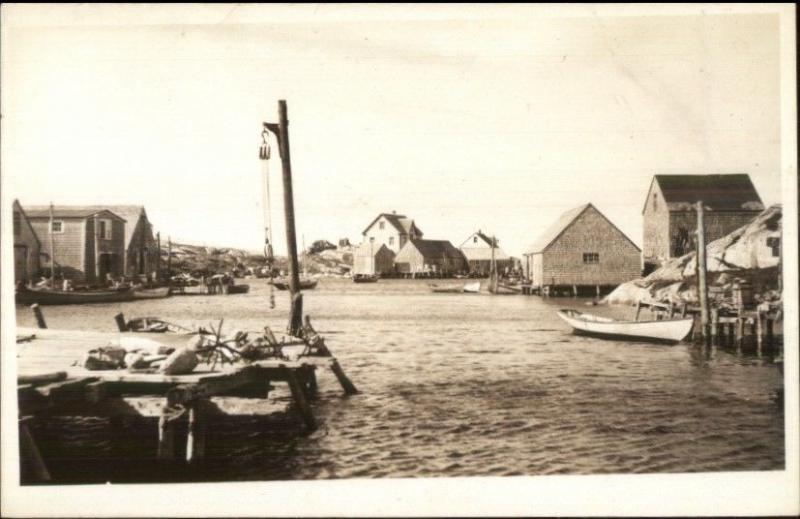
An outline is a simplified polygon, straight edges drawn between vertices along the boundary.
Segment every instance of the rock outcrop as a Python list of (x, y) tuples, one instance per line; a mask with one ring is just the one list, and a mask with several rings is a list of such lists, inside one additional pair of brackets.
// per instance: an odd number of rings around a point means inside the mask
[[(710, 294), (720, 305), (730, 300), (734, 282), (741, 281), (750, 283), (759, 297), (766, 300), (778, 299), (780, 250), (782, 211), (778, 204), (765, 210), (750, 223), (707, 245), (707, 269)], [(631, 304), (639, 300), (669, 301), (694, 303), (698, 301), (696, 283), (696, 252), (691, 252), (683, 256), (669, 260), (648, 276), (622, 284), (602, 301), (611, 304)]]

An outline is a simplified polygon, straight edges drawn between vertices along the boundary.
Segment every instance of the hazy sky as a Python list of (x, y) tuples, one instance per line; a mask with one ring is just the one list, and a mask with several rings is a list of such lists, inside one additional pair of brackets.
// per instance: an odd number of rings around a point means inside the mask
[[(9, 27), (3, 34), (2, 102), (3, 121), (2, 160), (3, 186), (24, 204), (144, 204), (156, 229), (176, 240), (259, 249), (263, 241), (258, 150), (261, 121), (277, 121), (277, 99), (288, 100), (298, 230), (307, 240), (349, 238), (355, 242), (376, 213), (394, 210), (414, 218), (427, 238), (449, 239), (457, 246), (477, 228), (496, 233), (506, 251), (517, 256), (564, 210), (591, 201), (637, 243), (642, 241), (641, 207), (653, 173), (749, 173), (765, 203), (780, 202), (779, 44), (777, 15), (592, 16), (588, 7), (568, 18), (551, 17), (547, 7), (420, 7), (371, 8), (232, 6), (186, 9), (185, 25), (163, 24), (139, 5), (140, 23), (134, 25), (114, 8), (80, 13), (81, 26), (62, 25), (42, 15), (43, 27)], [(284, 251), (279, 159), (273, 153), (272, 176), (275, 237), (278, 252)]]

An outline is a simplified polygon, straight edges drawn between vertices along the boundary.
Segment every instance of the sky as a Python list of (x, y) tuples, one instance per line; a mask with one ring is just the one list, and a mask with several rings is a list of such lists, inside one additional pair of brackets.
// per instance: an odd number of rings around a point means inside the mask
[[(576, 7), (563, 16), (532, 6), (381, 7), (285, 6), (196, 6), (166, 18), (158, 6), (74, 7), (5, 12), (2, 53), (2, 190), (23, 204), (143, 204), (160, 236), (182, 242), (260, 250), (263, 240), (261, 165), (257, 155), (262, 121), (277, 122), (277, 100), (287, 99), (298, 238), (359, 241), (365, 226), (379, 213), (395, 211), (413, 218), (428, 239), (450, 239), (457, 247), (476, 229), (495, 234), (506, 252), (518, 256), (563, 212), (590, 201), (640, 246), (642, 241), (641, 208), (654, 173), (749, 173), (765, 204), (781, 202), (779, 19), (775, 14), (635, 15), (607, 16), (590, 7)], [(270, 162), (271, 205), (276, 253), (285, 252), (280, 163), (275, 149)]]

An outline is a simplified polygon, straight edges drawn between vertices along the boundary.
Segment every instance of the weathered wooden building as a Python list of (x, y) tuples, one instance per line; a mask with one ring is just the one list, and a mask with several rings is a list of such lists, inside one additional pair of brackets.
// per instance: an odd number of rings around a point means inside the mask
[(643, 218), (643, 253), (646, 270), (650, 270), (669, 258), (682, 256), (694, 249), (694, 234), (697, 222), (695, 204), (699, 200), (703, 201), (705, 212), (704, 219), (707, 244), (722, 237), (753, 220), (765, 208), (748, 174), (726, 174), (722, 175), (654, 175), (642, 210)]
[(123, 270), (126, 276), (145, 275), (154, 275), (159, 267), (159, 254), (157, 241), (153, 231), (153, 227), (143, 206), (135, 205), (110, 205), (106, 206), (87, 206), (91, 209), (99, 210), (108, 210), (119, 216), (125, 220), (125, 254), (123, 260)]
[(353, 259), (354, 263), (353, 274), (376, 274), (383, 275), (392, 273), (394, 270), (394, 260), (396, 255), (384, 243), (377, 246), (368, 242), (364, 242), (356, 250)]
[[(478, 230), (467, 238), (459, 247), (467, 262), (468, 268), (470, 273), (481, 275), (488, 275), (491, 267), (492, 249), (492, 238)], [(502, 273), (513, 266), (511, 257), (499, 247), (499, 239), (495, 244), (494, 256), (498, 272)]]
[(434, 240), (410, 239), (395, 257), (395, 271), (401, 274), (448, 275), (467, 272), (467, 265), (463, 253), (446, 240)]
[(42, 266), (49, 268), (51, 255), (51, 234), (55, 252), (56, 275), (78, 282), (100, 284), (105, 282), (107, 274), (117, 277), (122, 275), (124, 271), (125, 241), (125, 219), (106, 209), (99, 210), (90, 206), (54, 206), (52, 228), (50, 221), (50, 208), (46, 206), (34, 206), (27, 209), (27, 215), (41, 243), (42, 258)]
[(13, 215), (14, 270), (14, 277), (15, 283), (21, 281), (25, 283), (35, 281), (40, 269), (40, 261), (41, 243), (27, 215), (17, 200), (14, 200), (12, 205)]
[(397, 254), (409, 240), (421, 239), (423, 235), (422, 231), (417, 227), (413, 219), (391, 212), (393, 213), (381, 213), (370, 223), (362, 233), (364, 243), (369, 243), (371, 240), (376, 248), (382, 245), (386, 245), (388, 249)]
[(577, 207), (565, 213), (529, 247), (525, 255), (525, 271), (533, 286), (541, 290), (546, 287), (576, 289), (589, 287), (593, 290), (614, 286), (641, 276), (641, 251), (627, 236), (590, 203)]

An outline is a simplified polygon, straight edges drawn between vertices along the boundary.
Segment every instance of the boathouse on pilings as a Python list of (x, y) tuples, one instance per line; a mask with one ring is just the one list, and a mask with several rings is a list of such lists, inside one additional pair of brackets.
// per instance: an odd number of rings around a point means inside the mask
[(354, 274), (365, 274), (370, 275), (374, 274), (383, 275), (393, 273), (394, 267), (395, 253), (390, 250), (386, 245), (382, 244), (376, 245), (367, 241), (359, 246), (355, 251), (353, 271)]
[[(492, 238), (478, 230), (466, 239), (459, 248), (464, 255), (466, 259), (470, 273), (481, 276), (488, 276), (491, 268), (492, 248)], [(513, 261), (511, 257), (499, 247), (499, 239), (495, 244), (494, 256), (498, 273), (502, 273), (509, 269), (513, 268)]]
[(105, 284), (107, 276), (120, 277), (124, 271), (125, 239), (125, 219), (106, 209), (99, 210), (91, 206), (54, 206), (52, 227), (51, 227), (49, 206), (32, 206), (27, 211), (28, 218), (41, 242), (42, 266), (49, 268), (50, 260), (53, 256), (50, 246), (52, 237), (54, 252), (56, 277), (73, 280), (73, 282), (93, 284)]
[(398, 274), (412, 276), (441, 276), (445, 277), (459, 273), (464, 273), (467, 269), (466, 260), (463, 254), (448, 241), (444, 240), (431, 240), (413, 239), (408, 241), (395, 258), (395, 269)]
[(40, 261), (41, 243), (27, 215), (17, 200), (14, 200), (12, 205), (13, 213), (14, 266), (14, 277), (15, 283), (19, 282), (28, 283), (36, 280), (36, 276), (40, 269)]
[(524, 266), (527, 277), (531, 280), (533, 289), (541, 294), (595, 295), (602, 291), (606, 292), (618, 285), (641, 275), (641, 250), (594, 206), (589, 202), (566, 212), (529, 247), (524, 257)]
[(714, 241), (750, 222), (764, 210), (764, 206), (748, 174), (685, 175), (654, 175), (642, 210), (644, 235), (643, 250), (645, 273), (649, 273), (668, 259), (681, 256), (695, 249), (694, 233), (697, 227), (695, 203), (701, 199), (704, 204), (704, 223), (707, 243)]

